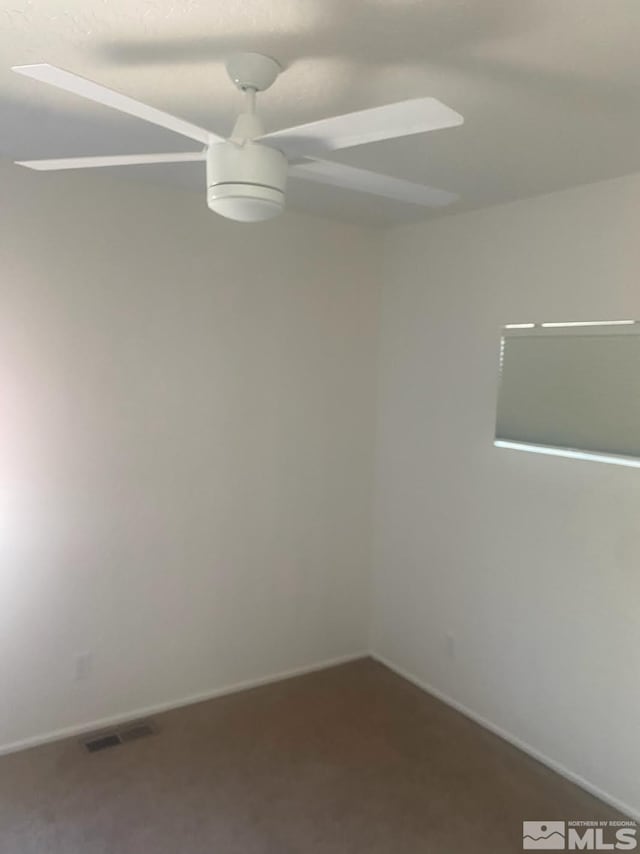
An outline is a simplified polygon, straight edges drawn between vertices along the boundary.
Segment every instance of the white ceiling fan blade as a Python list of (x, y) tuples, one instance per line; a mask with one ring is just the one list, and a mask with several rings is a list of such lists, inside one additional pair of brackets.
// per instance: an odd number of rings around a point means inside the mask
[(130, 155), (102, 156), (94, 156), (56, 159), (47, 159), (23, 161), (15, 161), (17, 165), (40, 171), (50, 171), (118, 166), (175, 163), (204, 161), (206, 157), (206, 149), (205, 151), (177, 153)]
[(456, 194), (432, 187), (333, 162), (318, 160), (312, 160), (291, 166), (290, 174), (294, 177), (327, 184), (341, 188), (363, 192), (426, 207), (441, 207), (450, 204), (459, 198)]
[(223, 139), (214, 133), (105, 87), (80, 76), (48, 64), (13, 66), (12, 71), (48, 84), (144, 120), (205, 144)]
[(436, 99), (431, 97), (404, 101), (326, 119), (262, 136), (262, 141), (272, 144), (291, 156), (322, 154), (340, 149), (347, 148), (387, 139), (402, 137), (424, 132), (461, 125), (464, 120), (462, 116)]

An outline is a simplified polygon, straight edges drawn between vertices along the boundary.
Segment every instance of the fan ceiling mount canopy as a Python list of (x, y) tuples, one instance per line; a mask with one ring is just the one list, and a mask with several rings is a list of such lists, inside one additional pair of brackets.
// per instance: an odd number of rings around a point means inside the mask
[(244, 93), (245, 104), (228, 139), (65, 70), (46, 64), (15, 66), (13, 71), (152, 123), (203, 144), (203, 150), (194, 152), (80, 157), (46, 160), (18, 161), (18, 165), (44, 171), (149, 164), (206, 161), (207, 203), (210, 209), (229, 219), (245, 222), (265, 221), (284, 210), (286, 181), (288, 176), (371, 194), (426, 207), (442, 207), (458, 199), (453, 193), (324, 159), (332, 152), (378, 141), (457, 126), (463, 123), (462, 116), (436, 99), (429, 97), (408, 100), (338, 116), (267, 134), (256, 110), (256, 96), (274, 83), (283, 69), (275, 59), (256, 53), (239, 53), (229, 57), (226, 64), (227, 73), (236, 87)]

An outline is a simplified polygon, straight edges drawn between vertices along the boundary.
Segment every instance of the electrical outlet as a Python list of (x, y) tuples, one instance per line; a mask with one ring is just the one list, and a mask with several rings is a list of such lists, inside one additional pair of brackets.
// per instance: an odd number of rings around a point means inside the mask
[(84, 652), (76, 655), (75, 660), (75, 681), (81, 681), (87, 679), (90, 675), (93, 663), (93, 657), (91, 652)]

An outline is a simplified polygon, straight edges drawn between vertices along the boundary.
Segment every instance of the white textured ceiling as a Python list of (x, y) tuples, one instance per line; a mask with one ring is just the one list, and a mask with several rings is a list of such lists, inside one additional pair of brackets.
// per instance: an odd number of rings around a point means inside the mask
[[(255, 50), (276, 56), (287, 69), (272, 88), (260, 98), (260, 109), (269, 130), (407, 98), (432, 94), (465, 116), (462, 127), (341, 152), (337, 160), (458, 192), (462, 199), (446, 211), (470, 209), (640, 171), (640, 2), (633, 0), (276, 0), (0, 0), (0, 156), (12, 159), (61, 156), (188, 150), (198, 146), (159, 129), (10, 73), (10, 65), (45, 61), (69, 69), (223, 134), (229, 130), (241, 98), (225, 76), (223, 58), (235, 50)], [(367, 223), (399, 222), (443, 213), (291, 180), (289, 207)], [(104, 179), (169, 181), (204, 193), (201, 164), (109, 170)]]

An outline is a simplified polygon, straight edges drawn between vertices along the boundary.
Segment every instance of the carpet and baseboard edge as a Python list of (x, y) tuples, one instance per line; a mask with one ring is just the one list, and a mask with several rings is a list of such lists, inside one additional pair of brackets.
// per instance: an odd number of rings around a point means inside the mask
[(90, 732), (98, 732), (129, 721), (145, 718), (200, 702), (209, 700), (311, 673), (354, 661), (370, 656), (368, 650), (324, 660), (314, 663), (212, 689), (179, 699), (175, 699), (131, 710), (88, 722), (76, 724), (5, 744), (0, 746), (0, 756), (43, 745), (68, 738), (80, 736)]
[(640, 808), (635, 808), (597, 786), (546, 755), (521, 739), (441, 691), (378, 653), (370, 651), (370, 657), (427, 693), (515, 747), (590, 794), (634, 820), (640, 822)]
[(182, 698), (135, 709), (100, 719), (55, 730), (0, 746), (0, 756), (119, 725), (129, 720), (144, 718), (190, 705), (311, 673), (365, 658), (372, 658), (409, 682), (533, 758), (561, 776), (633, 819), (640, 822), (640, 808), (635, 808), (597, 786), (498, 725), (396, 664), (388, 658), (373, 651), (362, 651), (337, 657), (220, 687)]

